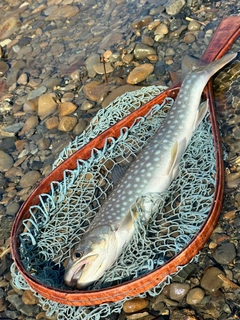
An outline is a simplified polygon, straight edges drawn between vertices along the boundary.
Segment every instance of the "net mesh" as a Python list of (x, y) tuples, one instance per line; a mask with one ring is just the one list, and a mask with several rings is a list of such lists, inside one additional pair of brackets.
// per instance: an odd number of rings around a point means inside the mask
[[(169, 98), (161, 105), (155, 105), (145, 117), (137, 119), (131, 128), (122, 128), (119, 138), (106, 140), (103, 149), (93, 151), (91, 157), (85, 161), (79, 159), (75, 170), (66, 170), (62, 182), (51, 182), (51, 192), (41, 195), (39, 205), (30, 207), (30, 218), (24, 221), (24, 231), (20, 236), (20, 251), (22, 262), (26, 270), (34, 277), (43, 283), (56, 288), (70, 289), (63, 284), (64, 266), (69, 255), (70, 248), (79, 240), (111, 190), (113, 186), (111, 171), (114, 165), (125, 165), (132, 162), (137, 155), (164, 120), (174, 100)], [(197, 233), (205, 220), (210, 209), (212, 202), (215, 184), (215, 161), (213, 139), (210, 122), (208, 122), (208, 114), (196, 130), (180, 163), (178, 177), (173, 181), (168, 190), (158, 196), (159, 207), (154, 212), (147, 226), (137, 219), (136, 231), (130, 243), (113, 266), (105, 273), (103, 277), (87, 288), (89, 290), (102, 288), (121, 283), (147, 273), (160, 266), (182, 250)], [(101, 109), (93, 119), (86, 131), (67, 146), (55, 162), (53, 167), (57, 166), (74, 152), (115, 123), (163, 91), (164, 87), (150, 86), (134, 92), (127, 93), (118, 98), (105, 109)], [(35, 293), (43, 307), (48, 310), (48, 315), (57, 314), (58, 319), (92, 319), (96, 320), (121, 311), (123, 303), (128, 297), (118, 302), (92, 307), (71, 307), (48, 300)], [(21, 289), (30, 289), (13, 264), (12, 271), (14, 284)], [(170, 280), (170, 275), (165, 281), (140, 296), (148, 294), (156, 296)], [(147, 201), (156, 201), (150, 197)]]

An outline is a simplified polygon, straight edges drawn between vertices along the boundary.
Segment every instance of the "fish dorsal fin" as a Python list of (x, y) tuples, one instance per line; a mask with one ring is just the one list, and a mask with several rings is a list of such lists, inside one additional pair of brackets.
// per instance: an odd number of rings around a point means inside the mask
[(192, 56), (187, 55), (182, 58), (181, 68), (182, 72), (182, 79), (184, 79), (189, 72), (194, 70), (201, 66), (203, 66), (207, 64), (201, 60), (197, 58)]
[(206, 101), (202, 102), (199, 106), (199, 111), (196, 118), (194, 130), (196, 129), (201, 122), (205, 116), (208, 110), (209, 103), (208, 98)]

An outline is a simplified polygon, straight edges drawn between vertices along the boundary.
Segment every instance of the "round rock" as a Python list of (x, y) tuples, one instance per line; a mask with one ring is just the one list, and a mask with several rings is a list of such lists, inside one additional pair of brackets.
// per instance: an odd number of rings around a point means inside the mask
[(224, 265), (231, 263), (236, 257), (236, 249), (234, 244), (230, 242), (229, 243), (225, 243), (218, 246), (213, 253), (213, 256), (214, 258), (219, 264)]
[(41, 174), (37, 171), (33, 170), (34, 171), (30, 171), (24, 174), (20, 181), (20, 186), (23, 188), (31, 187), (32, 186), (41, 178)]
[(74, 112), (77, 108), (77, 106), (71, 102), (62, 102), (64, 103), (60, 103), (58, 107), (59, 109), (59, 113), (61, 117), (69, 115)]
[(217, 290), (221, 288), (223, 283), (221, 279), (217, 276), (220, 274), (225, 274), (221, 270), (215, 267), (209, 267), (205, 269), (203, 276), (200, 283), (202, 288), (203, 288), (208, 292), (211, 294), (211, 293), (215, 293)]
[(174, 282), (169, 285), (169, 295), (170, 299), (177, 301), (182, 301), (183, 299), (186, 295), (190, 289), (190, 285), (188, 283), (182, 282)]
[(132, 70), (129, 74), (127, 78), (127, 83), (130, 84), (135, 84), (139, 83), (144, 80), (153, 72), (154, 68), (153, 64), (147, 63), (139, 66), (138, 66)]
[(57, 105), (57, 104), (54, 99), (55, 95), (54, 93), (46, 93), (42, 95), (41, 95), (38, 100), (38, 116), (42, 119), (46, 118), (49, 115), (56, 111)]
[(144, 60), (147, 56), (151, 55), (155, 55), (156, 54), (156, 50), (152, 47), (142, 43), (140, 43), (136, 45), (134, 51), (134, 55), (137, 60)]
[(72, 130), (76, 126), (77, 122), (77, 118), (75, 117), (69, 116), (65, 116), (60, 119), (60, 124), (59, 122), (58, 129), (61, 131), (68, 132)]
[(3, 151), (0, 150), (0, 171), (3, 172), (7, 171), (8, 170), (12, 167), (13, 163), (13, 161), (12, 157)]
[(148, 307), (149, 302), (147, 298), (133, 298), (135, 299), (128, 300), (124, 302), (123, 307), (123, 311), (127, 313), (132, 313), (137, 312)]
[(197, 287), (190, 289), (190, 290), (187, 295), (186, 300), (187, 304), (192, 305), (196, 305), (200, 303), (203, 298), (204, 298), (205, 292), (202, 288), (198, 287)]

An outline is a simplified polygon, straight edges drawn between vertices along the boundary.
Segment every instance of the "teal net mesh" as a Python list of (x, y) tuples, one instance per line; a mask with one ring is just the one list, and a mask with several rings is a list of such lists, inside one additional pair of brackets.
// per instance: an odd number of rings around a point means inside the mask
[[(162, 105), (154, 105), (146, 116), (138, 119), (130, 128), (122, 128), (120, 136), (116, 139), (111, 138), (106, 140), (103, 149), (99, 150), (95, 149), (88, 160), (78, 159), (76, 170), (66, 170), (62, 182), (51, 182), (51, 191), (47, 194), (41, 194), (39, 204), (30, 208), (30, 218), (24, 221), (24, 231), (20, 236), (20, 255), (25, 269), (34, 277), (43, 283), (56, 288), (70, 289), (63, 284), (64, 265), (69, 255), (70, 250), (86, 230), (105, 199), (113, 187), (112, 176), (112, 168), (116, 165), (124, 165), (132, 162), (137, 155), (164, 120), (173, 102), (171, 98), (167, 98)], [(213, 139), (210, 122), (207, 114), (203, 121), (196, 130), (180, 163), (178, 176), (171, 184), (168, 190), (158, 196), (158, 206), (147, 225), (138, 220), (133, 238), (128, 246), (113, 266), (98, 280), (86, 289), (88, 290), (97, 289), (123, 283), (128, 280), (132, 280), (161, 266), (185, 247), (197, 233), (205, 220), (212, 204), (215, 185), (215, 175), (216, 171)], [(149, 86), (133, 92), (127, 93), (113, 101), (107, 108), (99, 111), (83, 134), (78, 137), (65, 148), (54, 163), (53, 167), (57, 166), (74, 152), (115, 123), (163, 91), (164, 87)], [(128, 297), (118, 302), (92, 307), (72, 307), (46, 299), (35, 293), (44, 309), (51, 315), (55, 313), (58, 319), (92, 319), (96, 320), (121, 311), (123, 303)], [(30, 289), (13, 264), (12, 269), (13, 279), (15, 286), (22, 289)], [(160, 293), (162, 287), (170, 281), (171, 275), (165, 281), (140, 296), (148, 294), (155, 296)], [(148, 201), (156, 201), (150, 197)], [(178, 266), (180, 270), (184, 266)]]

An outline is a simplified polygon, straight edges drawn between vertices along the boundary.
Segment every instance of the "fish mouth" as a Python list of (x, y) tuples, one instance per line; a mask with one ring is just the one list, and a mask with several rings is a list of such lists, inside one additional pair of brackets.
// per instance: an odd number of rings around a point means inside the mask
[(78, 289), (80, 286), (79, 284), (78, 286), (78, 281), (79, 281), (87, 265), (96, 259), (98, 255), (97, 254), (93, 254), (93, 255), (86, 256), (77, 261), (72, 265), (70, 266), (69, 270), (66, 271), (64, 278), (65, 284), (70, 287), (77, 285)]

